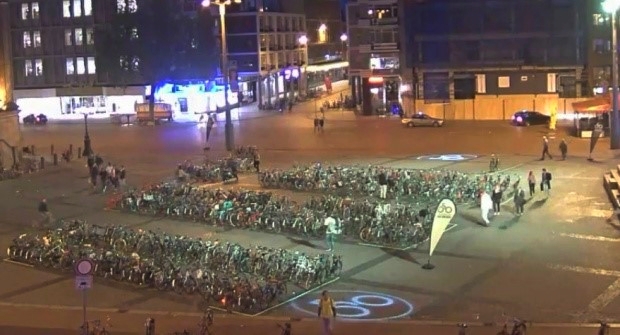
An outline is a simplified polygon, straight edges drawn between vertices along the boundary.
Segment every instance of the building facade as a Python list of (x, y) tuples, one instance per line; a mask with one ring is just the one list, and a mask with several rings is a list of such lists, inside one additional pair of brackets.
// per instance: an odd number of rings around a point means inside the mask
[(342, 15), (340, 0), (305, 0), (304, 12), (306, 17), (308, 52), (307, 83), (310, 90), (320, 87), (327, 81), (336, 81), (348, 79), (348, 63), (346, 58), (348, 42), (348, 38), (345, 21)]
[(399, 102), (401, 86), (400, 65), (400, 53), (401, 49), (400, 34), (401, 29), (399, 25), (402, 20), (399, 16), (398, 0), (350, 0), (347, 5), (346, 13), (349, 42), (349, 63), (352, 88), (352, 96), (356, 103), (362, 106), (362, 114), (372, 114)]
[(587, 74), (588, 82), (588, 94), (602, 94), (610, 89), (612, 81), (611, 75), (612, 53), (612, 31), (611, 18), (610, 14), (604, 12), (600, 2), (592, 1), (588, 5), (589, 14), (588, 12), (589, 23), (587, 32), (588, 34), (588, 46), (587, 50), (588, 62)]
[[(106, 10), (108, 2), (100, 0), (51, 0), (41, 1), (8, 0), (9, 30), (5, 35), (10, 50), (11, 66), (10, 72), (13, 85), (13, 97), (24, 112), (40, 112), (48, 114), (74, 115), (79, 118), (83, 113), (94, 114), (103, 114), (113, 109), (118, 112), (133, 110), (134, 103), (143, 99), (145, 86), (120, 89), (106, 86), (106, 79), (97, 71), (94, 38), (95, 26), (106, 23)], [(135, 0), (128, 1), (135, 5)]]
[(588, 76), (584, 72), (587, 59), (587, 0), (506, 0), (502, 1), (462, 0), (412, 1), (401, 0), (401, 15), (408, 18), (403, 24), (403, 48), (402, 60), (406, 67), (402, 69), (405, 80), (411, 83), (415, 97), (429, 101), (445, 101), (453, 99), (471, 99), (478, 95), (533, 94), (557, 93), (565, 97), (580, 97)]

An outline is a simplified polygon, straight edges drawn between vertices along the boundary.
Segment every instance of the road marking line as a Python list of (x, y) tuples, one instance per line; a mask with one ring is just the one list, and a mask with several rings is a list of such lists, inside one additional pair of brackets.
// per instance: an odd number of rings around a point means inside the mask
[(14, 261), (10, 259), (3, 259), (3, 262), (20, 266), (22, 266), (30, 268), (34, 268), (34, 266), (33, 265), (20, 262)]
[(587, 310), (590, 312), (597, 312), (603, 309), (619, 296), (620, 296), (620, 279), (615, 280), (602, 294), (597, 297), (588, 305)]
[(559, 235), (563, 237), (573, 238), (578, 239), (594, 241), (607, 242), (620, 242), (620, 239), (601, 236), (587, 235), (580, 234), (564, 233), (560, 233)]
[(608, 270), (603, 269), (589, 268), (577, 266), (572, 266), (556, 264), (547, 264), (548, 268), (556, 270), (568, 271), (587, 274), (600, 275), (607, 276), (620, 277), (620, 271)]

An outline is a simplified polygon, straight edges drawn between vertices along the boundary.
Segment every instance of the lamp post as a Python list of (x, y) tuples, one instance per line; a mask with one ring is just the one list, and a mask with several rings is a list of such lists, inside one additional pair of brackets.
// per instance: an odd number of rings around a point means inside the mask
[(345, 33), (343, 33), (340, 37), (340, 39), (342, 43), (342, 52), (341, 50), (342, 56), (342, 60), (345, 61), (347, 60), (346, 53), (346, 47), (348, 39), (348, 35)]
[(202, 7), (206, 8), (212, 5), (218, 6), (220, 19), (221, 55), (222, 58), (221, 63), (224, 85), (225, 113), (225, 137), (226, 149), (231, 152), (234, 148), (234, 134), (230, 107), (228, 99), (229, 95), (228, 91), (230, 86), (229, 80), (228, 56), (225, 18), (226, 10), (226, 6), (232, 3), (241, 3), (242, 0), (204, 0), (202, 3)]
[(616, 17), (620, 8), (620, 0), (606, 0), (602, 2), (602, 7), (605, 12), (609, 13), (611, 17), (612, 33), (611, 43), (612, 55), (612, 113), (610, 118), (610, 149), (620, 149), (620, 119), (618, 101), (618, 53), (617, 28)]
[(304, 56), (303, 63), (304, 63), (303, 67), (303, 71), (299, 74), (303, 77), (301, 81), (305, 94), (303, 95), (307, 95), (308, 91), (308, 80), (307, 73), (308, 51), (308, 43), (309, 41), (307, 36), (306, 35), (303, 35), (299, 36), (298, 41), (299, 45), (304, 49), (303, 52)]
[(91, 146), (91, 140), (89, 135), (88, 126), (88, 114), (84, 113), (84, 127), (85, 131), (84, 138), (84, 148), (82, 154), (83, 157), (87, 157), (94, 153)]

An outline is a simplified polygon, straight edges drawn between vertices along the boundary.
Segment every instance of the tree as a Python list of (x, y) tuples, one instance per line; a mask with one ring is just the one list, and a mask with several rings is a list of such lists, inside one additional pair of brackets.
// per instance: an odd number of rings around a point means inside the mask
[[(183, 7), (183, 2), (176, 0), (119, 0), (107, 2), (113, 7), (107, 9), (110, 14), (107, 24), (97, 29), (95, 36), (95, 44), (97, 55), (97, 68), (107, 73), (107, 81), (125, 87), (128, 83), (137, 81), (151, 86), (152, 93), (156, 91), (158, 83), (168, 80), (205, 79), (212, 78), (218, 65), (218, 50), (213, 28), (215, 22), (209, 10), (199, 8), (197, 12), (186, 12)], [(154, 119), (154, 95), (150, 94), (149, 107), (151, 119)]]

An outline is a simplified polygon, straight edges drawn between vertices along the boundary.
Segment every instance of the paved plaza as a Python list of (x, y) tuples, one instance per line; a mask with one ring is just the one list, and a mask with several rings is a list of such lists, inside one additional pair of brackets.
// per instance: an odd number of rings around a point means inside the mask
[[(326, 286), (337, 302), (342, 325), (337, 325), (337, 333), (369, 332), (396, 334), (415, 325), (421, 334), (456, 333), (456, 322), (472, 322), (471, 334), (495, 334), (499, 330), (482, 324), (501, 323), (513, 316), (533, 321), (532, 334), (594, 334), (595, 328), (563, 328), (562, 323), (620, 319), (620, 275), (618, 250), (620, 234), (607, 220), (613, 212), (602, 186), (602, 173), (619, 163), (603, 138), (594, 153), (595, 162), (586, 161), (589, 140), (570, 138), (561, 130), (551, 133), (541, 127), (515, 128), (501, 122), (449, 122), (442, 128), (403, 128), (398, 119), (358, 117), (346, 111), (327, 111), (325, 133), (313, 133), (313, 102), (298, 106), (294, 112), (235, 121), (236, 143), (259, 146), (264, 167), (289, 167), (297, 163), (369, 164), (418, 169), (450, 169), (474, 173), (487, 169), (490, 154), (499, 154), (502, 172), (525, 177), (530, 169), (538, 175), (543, 167), (553, 173), (553, 188), (550, 198), (538, 194), (526, 204), (525, 215), (516, 218), (509, 200), (502, 215), (494, 218), (490, 228), (480, 226), (477, 208), (460, 206), (455, 228), (444, 235), (431, 261), (437, 267), (430, 271), (420, 268), (428, 259), (428, 244), (406, 251), (372, 247), (351, 243), (339, 243), (336, 251), (344, 256), (344, 269), (339, 281)], [(84, 219), (93, 224), (122, 224), (132, 228), (159, 230), (196, 237), (209, 237), (251, 245), (263, 245), (315, 253), (326, 249), (322, 240), (305, 241), (285, 236), (237, 230), (222, 231), (203, 225), (105, 210), (106, 196), (90, 192), (83, 161), (76, 161), (21, 178), (0, 183), (0, 247), (4, 251), (14, 236), (30, 230), (30, 224), (37, 218), (36, 205), (45, 196), (55, 217)], [(201, 160), (205, 129), (195, 124), (173, 124), (156, 127), (120, 126), (95, 122), (89, 127), (94, 149), (112, 163), (127, 166), (129, 183), (137, 186), (171, 177), (177, 163), (187, 159)], [(46, 325), (63, 334), (79, 325), (81, 297), (74, 289), (73, 278), (3, 261), (0, 265), (3, 284), (0, 288), (0, 326), (0, 335), (19, 328), (26, 334), (56, 334), (35, 329)], [(164, 331), (194, 329), (200, 312), (196, 298), (139, 289), (98, 279), (89, 293), (89, 314), (99, 318), (109, 314), (118, 328), (112, 334), (136, 334), (147, 315), (156, 317)], [(216, 315), (216, 334), (240, 333), (242, 324), (257, 334), (276, 334), (276, 322), (293, 318), (296, 333), (310, 334), (319, 332), (315, 319), (317, 292), (311, 292), (252, 319), (228, 315)], [(25, 142), (45, 154), (52, 143), (56, 148), (81, 145), (83, 129), (79, 124), (51, 124), (45, 127), (24, 128)], [(539, 161), (542, 135), (552, 135), (551, 148), (556, 154), (559, 138), (569, 138), (569, 157), (566, 161), (552, 160)], [(215, 130), (209, 155), (223, 155), (223, 122)], [(237, 187), (258, 188), (255, 175), (244, 175)], [(41, 315), (39, 325), (23, 315)], [(302, 200), (306, 195), (283, 192)], [(376, 324), (353, 321), (394, 321)]]

